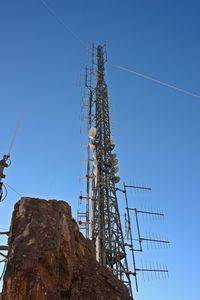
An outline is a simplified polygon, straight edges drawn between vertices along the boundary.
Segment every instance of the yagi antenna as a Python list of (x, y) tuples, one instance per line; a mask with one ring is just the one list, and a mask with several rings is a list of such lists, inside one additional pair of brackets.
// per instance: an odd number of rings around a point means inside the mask
[[(128, 199), (127, 188), (151, 190), (150, 187), (131, 185), (126, 185), (124, 182), (124, 189), (115, 189), (124, 193), (126, 205), (125, 224), (125, 233), (124, 240), (126, 240), (125, 246), (128, 247), (131, 252), (133, 271), (130, 273), (134, 276), (135, 280), (136, 291), (138, 291), (138, 279), (137, 275), (140, 271), (143, 275), (144, 279), (146, 274), (148, 280), (154, 278), (160, 278), (160, 274), (165, 279), (168, 274), (168, 270), (165, 265), (159, 265), (155, 266), (155, 264), (150, 262), (149, 265), (146, 261), (145, 265), (140, 267), (137, 266), (136, 256), (136, 252), (143, 252), (143, 248), (142, 246), (143, 242), (147, 242), (147, 248), (149, 242), (152, 248), (152, 243), (157, 247), (161, 245), (168, 246), (171, 244), (167, 239), (162, 238), (160, 235), (150, 235), (142, 236), (139, 221), (139, 216), (147, 215), (155, 217), (164, 217), (163, 213), (158, 211), (144, 210), (140, 210), (136, 208), (130, 208), (128, 203)], [(132, 231), (130, 212), (134, 212), (135, 224), (135, 230), (138, 238), (133, 238)], [(139, 246), (135, 247), (135, 241)]]
[(12, 149), (15, 141), (16, 139), (17, 132), (20, 124), (20, 122), (22, 118), (22, 113), (20, 113), (18, 118), (16, 124), (13, 134), (13, 136), (11, 140), (11, 142), (9, 148), (8, 154), (10, 155)]
[(132, 188), (138, 190), (136, 189), (141, 190), (146, 190), (150, 191), (153, 189), (150, 187), (148, 187), (140, 185), (128, 185), (124, 184), (124, 188)]

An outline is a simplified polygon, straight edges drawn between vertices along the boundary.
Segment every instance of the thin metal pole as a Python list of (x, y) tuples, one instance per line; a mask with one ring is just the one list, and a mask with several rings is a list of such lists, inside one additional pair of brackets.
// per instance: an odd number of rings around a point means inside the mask
[(138, 285), (136, 267), (136, 263), (135, 259), (134, 250), (133, 240), (131, 226), (130, 215), (128, 207), (128, 199), (126, 187), (125, 183), (123, 183), (124, 187), (124, 191), (126, 204), (126, 207), (128, 219), (128, 223), (130, 234), (131, 244), (131, 246), (130, 250), (131, 250), (133, 265), (134, 269), (133, 275), (134, 273), (136, 288), (137, 293), (138, 291)]
[(139, 225), (137, 213), (137, 209), (135, 207), (134, 211), (135, 211), (136, 224), (138, 235), (139, 240), (140, 250), (142, 253), (142, 241), (140, 233)]

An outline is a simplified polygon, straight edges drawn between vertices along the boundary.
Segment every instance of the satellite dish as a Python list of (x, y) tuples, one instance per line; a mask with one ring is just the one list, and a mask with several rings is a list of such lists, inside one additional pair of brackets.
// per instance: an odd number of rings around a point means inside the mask
[(115, 147), (115, 144), (110, 144), (110, 148), (112, 151)]
[(97, 161), (96, 157), (93, 161), (93, 166), (96, 167), (97, 165)]
[(93, 174), (96, 176), (97, 176), (97, 172), (98, 172), (97, 166), (95, 166), (93, 170)]
[(92, 127), (91, 127), (88, 134), (89, 138), (94, 138), (95, 137), (97, 132), (96, 128)]
[(118, 176), (114, 176), (112, 179), (113, 184), (115, 184), (119, 182), (120, 181), (120, 177)]
[(95, 149), (95, 145), (93, 143), (89, 143), (89, 146), (91, 150), (94, 150)]
[(94, 150), (93, 157), (94, 161), (96, 158), (96, 150)]
[(117, 166), (113, 166), (111, 169), (111, 172), (115, 174), (116, 173), (120, 170), (119, 169)]
[(97, 176), (95, 176), (94, 185), (95, 183), (95, 189), (97, 185)]
[(118, 159), (114, 159), (113, 161), (112, 159), (112, 165), (115, 166), (118, 164)]
[(111, 159), (114, 160), (118, 157), (117, 156), (114, 152), (114, 154), (111, 154)]

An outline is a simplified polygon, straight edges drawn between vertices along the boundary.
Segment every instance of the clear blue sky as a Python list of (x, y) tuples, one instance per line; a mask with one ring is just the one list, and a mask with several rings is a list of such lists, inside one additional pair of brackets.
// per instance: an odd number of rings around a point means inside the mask
[[(136, 300), (200, 300), (199, 292), (200, 272), (199, 254), (200, 250), (199, 229), (200, 193), (199, 189), (200, 169), (200, 137), (200, 98), (193, 97), (113, 67), (111, 64), (119, 65), (150, 76), (200, 95), (200, 18), (200, 2), (195, 0), (141, 1), (92, 0), (84, 1), (45, 0), (52, 9), (86, 44), (107, 42), (108, 62), (106, 73), (112, 107), (113, 133), (117, 151), (121, 178), (128, 183), (144, 183), (152, 186), (153, 192), (146, 194), (132, 194), (130, 200), (133, 206), (159, 207), (167, 213), (164, 225), (157, 224), (155, 232), (167, 234), (172, 244), (171, 249), (150, 250), (144, 255), (151, 260), (152, 255), (159, 261), (167, 263), (171, 277), (167, 280), (140, 282), (140, 293), (135, 296)], [(88, 62), (86, 48), (57, 18), (50, 13), (40, 0), (22, 0), (12, 1), (0, 1), (0, 101), (1, 105), (0, 156), (7, 152), (18, 115), (22, 111), (23, 117), (12, 153), (12, 164), (6, 172), (6, 182), (24, 196), (63, 199), (71, 203), (74, 216), (76, 216), (77, 202), (80, 189), (79, 178), (81, 170), (80, 165), (80, 119), (81, 79), (80, 68)], [(0, 204), (0, 228), (8, 228), (13, 207), (19, 196), (10, 189), (6, 202)], [(147, 231), (151, 231), (152, 223), (147, 222)]]

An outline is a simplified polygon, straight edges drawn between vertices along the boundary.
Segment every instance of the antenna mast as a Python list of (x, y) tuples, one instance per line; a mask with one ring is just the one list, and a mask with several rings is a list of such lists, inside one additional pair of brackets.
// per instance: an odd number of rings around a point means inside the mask
[(86, 209), (85, 220), (83, 220), (83, 213), (78, 212), (78, 216), (79, 224), (81, 229), (86, 229), (86, 236), (95, 241), (96, 247), (96, 257), (100, 264), (110, 269), (115, 276), (127, 286), (132, 298), (132, 293), (130, 276), (131, 272), (129, 272), (121, 222), (115, 184), (119, 182), (120, 178), (116, 174), (118, 170), (116, 154), (113, 151), (115, 146), (112, 141), (110, 123), (108, 91), (105, 79), (105, 72), (104, 65), (106, 61), (106, 57), (105, 46), (99, 46), (95, 49), (93, 45), (93, 70), (96, 75), (93, 79), (94, 83), (88, 77), (86, 68), (86, 75), (85, 86), (89, 89), (87, 107), (88, 131), (89, 140), (88, 147), (87, 172), (86, 176), (87, 184), (87, 196), (80, 196), (81, 201), (86, 200)]

